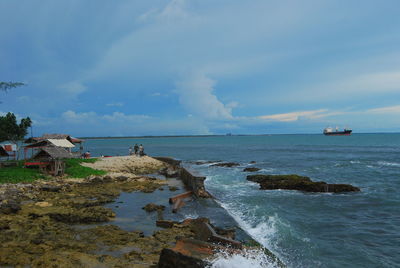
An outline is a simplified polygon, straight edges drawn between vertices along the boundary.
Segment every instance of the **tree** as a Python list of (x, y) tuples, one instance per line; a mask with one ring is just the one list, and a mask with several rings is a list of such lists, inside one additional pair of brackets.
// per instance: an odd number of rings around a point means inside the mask
[[(0, 82), (0, 91), (3, 91), (8, 92), (9, 90), (10, 89), (15, 88), (20, 86), (24, 86), (26, 84), (19, 82)], [(0, 103), (2, 103), (1, 100)]]
[(24, 139), (28, 132), (28, 128), (32, 125), (32, 121), (29, 117), (25, 118), (22, 118), (19, 124), (17, 124), (16, 116), (13, 113), (9, 112), (4, 116), (0, 116), (0, 142), (6, 141), (10, 141), (16, 144), (17, 146), (17, 152), (19, 152), (18, 145), (18, 141), (20, 141)]
[(25, 85), (24, 83), (18, 82), (0, 82), (0, 90), (7, 92), (10, 89)]
[(30, 118), (29, 117), (21, 119), (20, 123), (18, 125), (17, 122), (16, 117), (13, 113), (9, 112), (4, 116), (0, 116), (0, 142), (7, 141), (11, 141), (16, 142), (21, 140), (26, 136), (28, 132), (28, 128), (31, 126), (32, 122)]

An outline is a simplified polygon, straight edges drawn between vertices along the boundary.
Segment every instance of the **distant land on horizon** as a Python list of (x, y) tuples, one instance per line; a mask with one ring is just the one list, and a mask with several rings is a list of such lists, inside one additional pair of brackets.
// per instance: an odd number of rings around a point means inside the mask
[[(181, 138), (188, 137), (219, 137), (240, 136), (267, 136), (288, 135), (323, 135), (323, 133), (281, 133), (279, 134), (233, 134), (229, 135), (225, 134), (219, 134), (197, 135), (159, 135), (129, 136), (116, 136), (94, 137), (79, 137), (77, 138), (84, 139), (121, 139), (142, 138), (176, 138), (183, 137)], [(355, 135), (362, 134), (400, 134), (400, 132), (368, 132), (364, 133), (352, 133), (352, 135), (357, 134)]]

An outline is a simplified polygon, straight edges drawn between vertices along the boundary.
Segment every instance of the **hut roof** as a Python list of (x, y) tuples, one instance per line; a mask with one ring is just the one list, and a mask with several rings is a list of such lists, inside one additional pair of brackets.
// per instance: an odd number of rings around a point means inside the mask
[(47, 147), (43, 147), (33, 158), (35, 159), (45, 157), (56, 159), (71, 158), (72, 156), (73, 155), (66, 150), (66, 149), (59, 147), (53, 147), (49, 146)]
[(38, 142), (49, 139), (65, 139), (71, 142), (72, 143), (82, 143), (83, 141), (83, 140), (76, 138), (73, 137), (67, 134), (43, 134), (43, 136), (41, 137), (32, 137), (25, 140), (25, 143), (31, 143)]
[(6, 157), (4, 156), (9, 156), (6, 150), (1, 146), (0, 147), (0, 157), (4, 157), (2, 156)]
[(76, 146), (71, 143), (71, 142), (66, 139), (47, 139), (49, 142), (58, 147), (68, 148), (72, 148)]
[(25, 146), (25, 148), (34, 148), (52, 146), (67, 148), (72, 148), (76, 146), (72, 144), (72, 143), (65, 139), (47, 139)]

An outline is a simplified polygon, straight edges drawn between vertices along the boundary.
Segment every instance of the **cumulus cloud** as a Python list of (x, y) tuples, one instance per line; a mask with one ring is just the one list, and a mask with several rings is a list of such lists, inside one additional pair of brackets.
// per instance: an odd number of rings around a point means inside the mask
[(236, 107), (237, 103), (231, 103), (230, 105), (226, 105), (221, 102), (214, 93), (214, 88), (216, 84), (215, 80), (212, 79), (203, 74), (192, 74), (176, 84), (176, 91), (179, 95), (179, 102), (192, 114), (202, 118), (213, 119), (232, 119), (232, 108)]

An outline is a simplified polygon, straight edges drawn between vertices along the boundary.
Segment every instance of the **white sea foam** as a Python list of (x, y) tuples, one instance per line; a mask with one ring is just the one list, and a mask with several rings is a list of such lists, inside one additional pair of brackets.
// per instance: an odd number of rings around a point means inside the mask
[(387, 166), (400, 167), (400, 163), (392, 162), (383, 161), (379, 161), (378, 164), (382, 166)]
[[(219, 202), (222, 207), (232, 216), (242, 229), (246, 231), (253, 239), (257, 241), (270, 250), (273, 251), (275, 247), (273, 241), (277, 234), (277, 215), (271, 216), (267, 218), (263, 217), (260, 223), (255, 224), (257, 221), (254, 216), (244, 214), (243, 211), (248, 212), (250, 211), (246, 210), (241, 210), (240, 207), (232, 205), (233, 206)], [(278, 253), (274, 252), (278, 257), (283, 258)]]
[(210, 267), (215, 268), (273, 268), (279, 266), (272, 259), (265, 255), (263, 251), (258, 249), (259, 250), (245, 250), (240, 254), (230, 254), (226, 252), (221, 252), (217, 254), (217, 258), (212, 261)]

